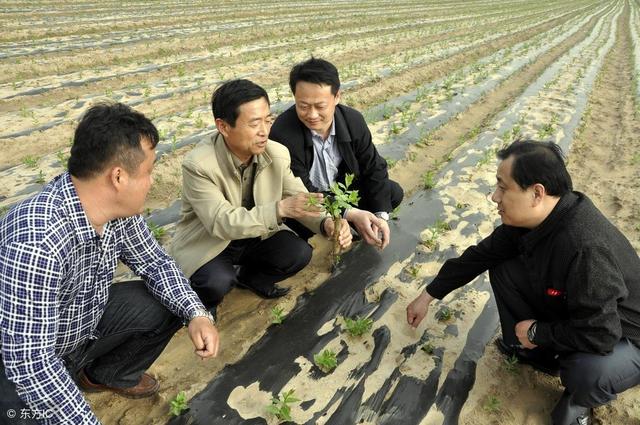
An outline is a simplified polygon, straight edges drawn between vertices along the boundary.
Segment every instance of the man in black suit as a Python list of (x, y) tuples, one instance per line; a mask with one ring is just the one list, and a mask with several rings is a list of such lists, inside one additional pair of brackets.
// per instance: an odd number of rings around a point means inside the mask
[[(348, 209), (344, 216), (356, 229), (367, 243), (383, 248), (387, 246), (390, 236), (388, 223), (389, 213), (403, 200), (403, 191), (399, 184), (389, 179), (386, 162), (378, 153), (372, 141), (371, 134), (363, 117), (358, 111), (340, 104), (340, 83), (338, 71), (334, 65), (323, 59), (312, 58), (293, 67), (290, 74), (289, 84), (295, 99), (295, 105), (284, 112), (277, 118), (271, 129), (270, 138), (286, 146), (291, 154), (291, 168), (295, 176), (300, 177), (310, 192), (328, 192), (333, 182), (344, 182), (345, 174), (354, 174), (353, 189), (358, 189), (361, 199), (357, 208)], [(306, 229), (293, 220), (286, 223), (304, 238), (311, 236)]]

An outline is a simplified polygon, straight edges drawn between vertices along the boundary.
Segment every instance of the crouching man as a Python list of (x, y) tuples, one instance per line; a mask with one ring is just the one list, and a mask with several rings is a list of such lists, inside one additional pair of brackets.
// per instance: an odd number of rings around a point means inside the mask
[[(173, 334), (186, 323), (197, 354), (204, 358), (215, 356), (218, 350), (218, 334), (211, 317), (175, 263), (157, 243), (140, 214), (151, 183), (158, 132), (146, 117), (122, 104), (104, 104), (92, 107), (83, 117), (76, 130), (67, 172), (53, 179), (39, 194), (14, 206), (0, 222), (0, 391), (2, 423), (36, 423), (55, 424), (99, 424), (78, 387), (86, 391), (112, 391), (126, 397), (137, 398), (151, 396), (159, 390), (159, 383), (145, 371), (161, 353)], [(111, 284), (119, 260), (128, 265), (143, 280)]]
[[(177, 226), (172, 248), (173, 255), (191, 281), (192, 286), (209, 309), (215, 314), (216, 307), (233, 286), (245, 288), (264, 298), (278, 298), (288, 293), (289, 289), (276, 284), (295, 274), (307, 265), (311, 258), (312, 247), (283, 224), (283, 218), (293, 218), (300, 221), (313, 233), (333, 234), (333, 221), (322, 215), (319, 208), (310, 206), (310, 197), (322, 202), (322, 194), (309, 194), (301, 180), (291, 173), (289, 153), (285, 147), (267, 139), (273, 121), (268, 96), (264, 89), (250, 81), (241, 79), (226, 82), (215, 90), (212, 97), (212, 112), (219, 132), (202, 140), (183, 160), (183, 185), (181, 218)], [(343, 226), (339, 239), (343, 248), (351, 244), (350, 226)]]
[(591, 409), (615, 399), (616, 395), (640, 383), (640, 258), (624, 235), (612, 225), (584, 194), (572, 191), (572, 181), (565, 167), (561, 150), (556, 144), (530, 141), (518, 141), (498, 152), (497, 187), (492, 197), (503, 222), (488, 237), (475, 246), (469, 247), (460, 257), (446, 261), (436, 277), (407, 308), (407, 322), (414, 327), (422, 321), (431, 302), (444, 296), (488, 270), (500, 317), (502, 337), (496, 341), (499, 349), (508, 356), (515, 355), (520, 361), (552, 375), (559, 375), (565, 390), (551, 414), (554, 425), (591, 424)]

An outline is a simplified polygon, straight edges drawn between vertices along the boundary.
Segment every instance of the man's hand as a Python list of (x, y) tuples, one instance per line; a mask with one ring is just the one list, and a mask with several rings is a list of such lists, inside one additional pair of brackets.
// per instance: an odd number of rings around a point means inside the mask
[(219, 345), (219, 336), (216, 328), (207, 317), (195, 317), (189, 322), (188, 331), (190, 337), (195, 348), (195, 353), (203, 359), (217, 356)]
[[(345, 219), (341, 219), (340, 233), (338, 239), (341, 248), (344, 249), (350, 246), (352, 242), (352, 238), (351, 229), (348, 223)], [(329, 238), (333, 238), (334, 228), (334, 223), (330, 216), (324, 222), (324, 232)]]
[(421, 322), (427, 314), (429, 305), (435, 298), (430, 295), (425, 291), (423, 289), (422, 293), (409, 304), (406, 309), (407, 313), (407, 323), (415, 329)]
[(363, 239), (367, 244), (376, 246), (381, 249), (383, 249), (390, 243), (390, 231), (387, 221), (376, 216), (372, 213), (368, 211), (356, 208), (352, 208), (347, 211), (345, 218), (354, 225), (356, 229)]
[(536, 320), (531, 319), (518, 322), (515, 327), (515, 332), (518, 339), (520, 343), (523, 347), (528, 349), (532, 349), (537, 347), (537, 345), (530, 342), (528, 338), (528, 331), (530, 327)]
[[(287, 197), (277, 202), (277, 213), (280, 218), (292, 218), (297, 219), (305, 217), (319, 217), (323, 210), (321, 205), (323, 201), (323, 194), (319, 193), (306, 193), (302, 192), (293, 196)], [(315, 199), (311, 201), (310, 199)]]

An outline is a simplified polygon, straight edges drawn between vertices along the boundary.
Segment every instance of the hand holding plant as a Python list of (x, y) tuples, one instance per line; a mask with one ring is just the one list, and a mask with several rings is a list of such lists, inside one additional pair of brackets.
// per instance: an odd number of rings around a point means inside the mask
[(319, 217), (323, 210), (322, 203), (324, 199), (323, 195), (319, 193), (308, 193), (302, 192), (295, 195), (280, 200), (277, 204), (277, 213), (280, 218), (292, 218), (297, 219), (305, 217)]

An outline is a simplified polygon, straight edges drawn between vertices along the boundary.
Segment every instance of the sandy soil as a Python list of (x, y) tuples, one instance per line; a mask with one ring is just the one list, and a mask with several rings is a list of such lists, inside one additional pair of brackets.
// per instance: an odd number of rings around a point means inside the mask
[[(217, 33), (208, 46), (181, 51), (181, 40), (168, 40), (152, 45), (155, 50), (141, 51), (116, 65), (125, 71), (161, 48), (169, 52), (164, 60), (176, 60), (217, 51), (220, 56), (192, 67), (184, 79), (176, 76), (178, 65), (147, 75), (160, 85), (149, 87), (149, 95), (157, 94), (168, 88), (191, 84), (196, 73), (202, 87), (191, 92), (141, 104), (138, 109), (160, 118), (159, 128), (168, 131), (196, 132), (211, 122), (206, 105), (211, 84), (221, 76), (246, 75), (286, 99), (289, 94), (285, 83), (289, 63), (305, 58), (310, 53), (333, 58), (351, 79), (365, 82), (345, 96), (346, 102), (364, 109), (430, 81), (453, 74), (456, 70), (500, 49), (514, 45), (570, 19), (570, 14), (423, 65), (400, 71), (385, 79), (374, 78), (376, 71), (386, 66), (399, 68), (413, 55), (425, 55), (416, 39), (422, 34), (401, 30), (379, 31), (386, 37), (382, 43), (372, 34), (347, 40), (343, 34), (323, 41), (293, 43), (298, 47), (231, 54)], [(631, 44), (627, 8), (618, 21), (617, 41), (606, 59), (589, 100), (587, 111), (568, 158), (576, 189), (586, 192), (640, 251), (640, 156), (639, 123), (632, 85)], [(181, 390), (191, 399), (224, 367), (239, 360), (271, 324), (270, 309), (276, 305), (289, 312), (295, 305), (297, 296), (318, 287), (329, 275), (329, 244), (318, 236), (311, 241), (315, 248), (311, 265), (283, 283), (292, 287), (291, 293), (277, 301), (259, 299), (250, 292), (234, 289), (225, 299), (219, 311), (222, 351), (216, 360), (198, 361), (184, 329), (179, 332), (149, 371), (163, 381), (160, 393), (148, 400), (129, 400), (107, 394), (87, 394), (87, 398), (103, 424), (164, 424), (169, 418), (169, 402)], [(467, 332), (489, 299), (489, 293), (475, 290), (453, 294), (434, 307), (423, 325), (415, 332), (404, 323), (404, 307), (419, 292), (422, 280), (434, 275), (441, 264), (436, 261), (420, 262), (421, 254), (433, 249), (420, 244), (411, 258), (396, 264), (367, 291), (368, 299), (376, 299), (384, 289), (393, 288), (400, 297), (378, 322), (391, 330), (391, 342), (377, 371), (367, 380), (365, 392), (370, 395), (397, 366), (404, 375), (422, 378), (440, 361), (444, 378), (464, 346)], [(410, 195), (423, 188), (421, 177), (426, 170), (439, 170), (449, 159), (462, 157), (479, 133), (490, 130), (496, 116), (517, 98), (536, 77), (587, 36), (597, 21), (597, 16), (582, 29), (506, 80), (474, 105), (429, 135), (422, 147), (412, 146), (405, 160), (399, 161), (389, 173)], [(491, 342), (477, 364), (476, 382), (460, 415), (460, 425), (519, 424), (549, 424), (548, 415), (562, 389), (559, 381), (521, 365), (508, 365)], [(72, 109), (84, 92), (92, 92), (87, 103), (120, 92), (140, 92), (136, 95), (125, 94), (124, 101), (146, 96), (138, 76), (124, 76), (93, 85), (63, 89), (21, 100), (0, 101), (0, 109), (12, 114), (3, 130), (20, 130), (48, 122), (62, 110), (70, 112), (64, 118), (74, 120), (84, 108)], [(40, 171), (48, 179), (62, 169), (55, 152), (66, 154), (73, 121), (45, 131), (3, 142), (2, 167), (22, 164), (29, 155), (39, 158), (35, 168), (23, 164), (11, 175), (3, 178), (0, 202), (34, 185)], [(306, 359), (298, 359), (302, 372), (289, 383), (301, 398), (316, 397), (320, 406), (341, 386), (351, 381), (348, 371), (368, 360), (371, 337), (356, 340), (340, 335), (326, 347), (348, 346), (350, 357), (329, 377), (311, 385), (306, 375), (312, 366)], [(494, 182), (494, 162), (468, 170), (470, 184), (447, 187), (447, 196), (465, 207), (447, 209), (446, 220), (480, 212), (496, 220), (492, 203), (471, 182), (471, 178)], [(147, 206), (151, 209), (169, 206), (180, 194), (180, 161), (191, 146), (171, 152), (159, 161), (154, 174), (156, 180)], [(633, 389), (596, 412), (600, 424), (640, 424), (640, 389)], [(260, 416), (276, 422), (263, 411), (271, 396), (254, 385), (237, 389), (226, 402), (246, 418)], [(31, 68), (35, 76), (46, 76), (52, 63), (62, 57), (61, 68), (91, 75), (81, 64), (96, 51), (87, 50), (80, 54), (41, 55)], [(487, 221), (470, 237), (462, 224), (440, 235), (438, 247), (453, 247), (459, 252), (493, 228)], [(532, 106), (531, 127), (536, 128), (556, 111), (571, 112), (572, 105), (551, 95), (539, 98)], [(420, 350), (406, 361), (400, 361), (399, 349), (419, 339), (427, 329), (432, 343), (445, 353), (440, 359)], [(429, 35), (437, 50), (472, 30), (461, 25)], [(449, 305), (457, 315), (443, 323), (433, 315), (440, 305)], [(105, 48), (101, 64), (108, 64), (128, 48)], [(421, 424), (442, 424), (442, 414), (433, 407)], [(259, 45), (260, 34), (237, 31), (241, 41)], [(293, 406), (296, 422), (308, 420), (310, 413)], [(485, 20), (473, 30), (485, 36), (492, 20)], [(389, 127), (389, 119), (374, 123), (372, 129)], [(456, 338), (445, 331), (452, 323), (459, 330)], [(433, 16), (450, 16), (446, 5)], [(227, 66), (213, 63), (224, 57), (229, 59)], [(304, 31), (297, 27), (294, 36), (304, 39)], [(268, 33), (277, 41), (279, 36), (277, 27)], [(522, 25), (523, 20), (512, 18), (511, 24)], [(422, 239), (428, 239), (430, 230), (425, 229)], [(200, 43), (205, 37), (192, 38)], [(215, 66), (215, 74), (206, 68)], [(412, 111), (422, 106), (414, 103)]]

